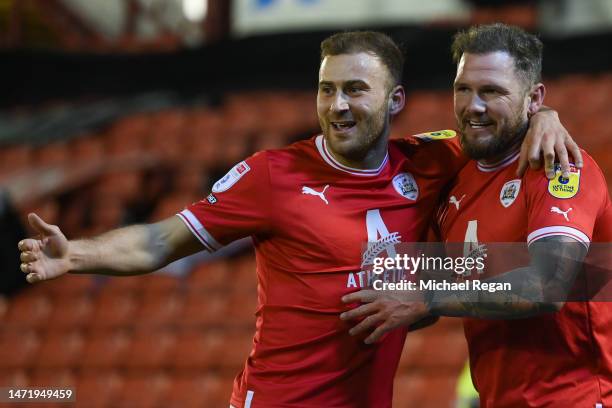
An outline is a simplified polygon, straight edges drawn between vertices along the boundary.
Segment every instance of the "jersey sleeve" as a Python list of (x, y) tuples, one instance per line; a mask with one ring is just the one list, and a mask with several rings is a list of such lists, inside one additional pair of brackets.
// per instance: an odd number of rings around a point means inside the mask
[(469, 160), (462, 150), (459, 139), (455, 131), (451, 130), (439, 130), (441, 131), (430, 132), (413, 135), (404, 138), (404, 141), (413, 148), (417, 148), (420, 153), (416, 156), (412, 156), (414, 160), (417, 160), (424, 170), (428, 169), (432, 171), (431, 176), (441, 178), (447, 182), (451, 181), (457, 176), (459, 172), (469, 161)]
[(235, 240), (265, 232), (268, 228), (270, 223), (269, 208), (271, 195), (269, 170), (266, 152), (260, 152), (237, 164), (223, 177), (213, 185), (212, 192), (203, 200), (193, 203), (177, 214), (208, 251), (213, 252), (225, 245)]
[(528, 170), (525, 178), (527, 194), (528, 220), (528, 244), (545, 237), (557, 235), (568, 236), (588, 246), (592, 239), (596, 220), (605, 206), (607, 195), (607, 187), (603, 175), (594, 160), (583, 152), (585, 157), (583, 169), (572, 168), (569, 179), (564, 179), (561, 175), (560, 165), (556, 165), (555, 178), (548, 180), (545, 176), (543, 171), (536, 171)]

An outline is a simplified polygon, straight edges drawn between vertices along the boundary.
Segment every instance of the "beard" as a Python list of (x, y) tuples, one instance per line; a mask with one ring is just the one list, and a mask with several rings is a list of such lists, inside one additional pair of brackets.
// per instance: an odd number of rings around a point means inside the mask
[(464, 153), (470, 158), (474, 160), (479, 160), (496, 158), (502, 156), (510, 151), (517, 145), (521, 143), (525, 136), (529, 125), (529, 121), (524, 121), (517, 115), (512, 121), (508, 123), (495, 134), (487, 141), (482, 143), (477, 140), (470, 140), (465, 134), (465, 129), (469, 124), (462, 125), (457, 126), (461, 129), (459, 140)]
[[(326, 118), (320, 118), (319, 120), (326, 141), (331, 151), (345, 159), (350, 161), (357, 162), (364, 160), (372, 150), (389, 132), (389, 110), (385, 104), (367, 119), (358, 119), (356, 125), (355, 134), (343, 140), (336, 137), (332, 136), (330, 121)], [(343, 119), (340, 117), (335, 120)]]

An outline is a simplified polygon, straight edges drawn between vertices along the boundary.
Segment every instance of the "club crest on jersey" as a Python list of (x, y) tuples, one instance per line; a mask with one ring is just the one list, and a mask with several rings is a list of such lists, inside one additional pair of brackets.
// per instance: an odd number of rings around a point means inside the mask
[(242, 161), (234, 166), (230, 171), (213, 185), (212, 192), (214, 193), (218, 193), (226, 191), (230, 188), (243, 176), (251, 169), (246, 162)]
[(418, 186), (412, 174), (406, 172), (400, 173), (395, 176), (392, 181), (394, 189), (402, 196), (410, 200), (415, 200), (418, 198), (419, 192)]
[(578, 193), (580, 182), (580, 170), (571, 164), (570, 169), (570, 173), (568, 178), (562, 177), (561, 167), (559, 164), (555, 164), (555, 175), (553, 179), (549, 180), (548, 185), (548, 191), (554, 198), (566, 199), (574, 197)]
[(415, 135), (414, 136), (419, 138), (425, 141), (437, 140), (450, 139), (455, 137), (456, 136), (456, 132), (452, 130), (441, 130), (439, 131), (423, 133)]
[(513, 204), (517, 197), (520, 191), (521, 183), (521, 179), (516, 179), (507, 182), (504, 184), (500, 192), (500, 201), (502, 205), (506, 208)]
[(210, 193), (206, 198), (207, 200), (210, 204), (214, 204), (217, 203), (218, 200), (217, 199), (214, 195), (214, 194)]

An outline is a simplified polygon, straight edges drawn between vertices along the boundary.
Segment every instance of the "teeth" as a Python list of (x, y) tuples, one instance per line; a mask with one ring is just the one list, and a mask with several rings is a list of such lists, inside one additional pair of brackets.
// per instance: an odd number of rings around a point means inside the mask
[(347, 129), (353, 126), (354, 126), (354, 122), (332, 122), (332, 126), (336, 129), (340, 130), (341, 129)]
[(490, 122), (479, 122), (469, 121), (470, 126), (476, 128), (486, 127), (487, 126), (491, 124)]

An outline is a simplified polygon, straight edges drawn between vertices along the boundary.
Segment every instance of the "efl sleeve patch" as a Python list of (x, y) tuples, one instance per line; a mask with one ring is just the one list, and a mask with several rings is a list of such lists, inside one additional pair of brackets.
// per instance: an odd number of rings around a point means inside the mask
[(424, 133), (413, 135), (425, 141), (437, 140), (450, 139), (454, 138), (456, 136), (456, 132), (453, 130), (442, 130), (438, 131)]
[(548, 191), (553, 197), (561, 199), (568, 199), (574, 197), (579, 190), (580, 182), (580, 170), (571, 165), (570, 173), (568, 179), (562, 176), (560, 165), (556, 163), (555, 168), (555, 177), (548, 182)]
[(215, 193), (220, 193), (226, 191), (231, 187), (251, 169), (246, 162), (242, 161), (233, 167), (224, 177), (219, 180), (213, 185), (212, 192)]

